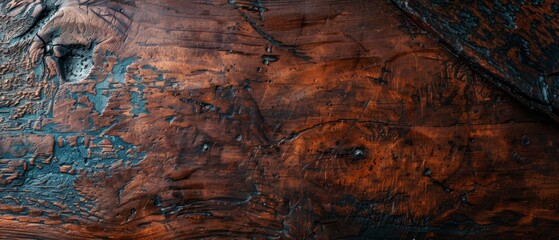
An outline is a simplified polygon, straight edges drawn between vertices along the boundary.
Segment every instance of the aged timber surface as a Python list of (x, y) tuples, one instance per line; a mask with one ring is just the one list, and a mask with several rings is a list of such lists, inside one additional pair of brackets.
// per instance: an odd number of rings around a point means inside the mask
[(552, 121), (531, 110), (469, 68), (470, 63), (454, 57), (405, 16), (398, 7), (386, 1), (283, 1), (167, 1), (99, 0), (74, 1), (6, 0), (0, 2), (0, 237), (55, 239), (95, 238), (186, 239), (194, 238), (359, 239), (552, 239), (557, 237), (559, 198), (559, 129)]
[(499, 0), (491, 1), (483, 1), (409, 0), (392, 0), (418, 24), (434, 33), (447, 48), (457, 55), (466, 59), (491, 80), (531, 107), (540, 109), (559, 122), (559, 40), (559, 21), (559, 2), (538, 0), (532, 1)]

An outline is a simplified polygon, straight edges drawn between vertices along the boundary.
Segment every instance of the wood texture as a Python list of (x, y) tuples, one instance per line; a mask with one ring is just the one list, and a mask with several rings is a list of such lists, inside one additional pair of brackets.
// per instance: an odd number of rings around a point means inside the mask
[(525, 107), (450, 54), (405, 16), (397, 6), (385, 1), (317, 1), (137, 1), (125, 0), (53, 1), (27, 0), (1, 2), (0, 93), (0, 237), (53, 239), (96, 238), (123, 239), (189, 239), (193, 238), (230, 239), (264, 238), (287, 239), (490, 239), (555, 238), (559, 219), (558, 126), (540, 114)]
[(415, 22), (431, 32), (450, 50), (456, 55), (466, 60), (479, 72), (529, 106), (543, 111), (559, 122), (559, 56), (558, 31), (559, 3), (555, 1), (520, 1), (506, 0), (484, 1), (459, 1), (422, 0), (416, 1), (394, 0)]

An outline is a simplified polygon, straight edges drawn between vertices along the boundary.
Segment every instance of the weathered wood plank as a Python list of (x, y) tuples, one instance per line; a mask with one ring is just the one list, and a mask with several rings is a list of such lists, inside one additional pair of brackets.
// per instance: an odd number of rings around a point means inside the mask
[(415, 22), (432, 32), (451, 51), (471, 64), (480, 73), (527, 105), (541, 110), (556, 120), (559, 120), (559, 99), (558, 92), (559, 52), (558, 35), (559, 25), (557, 21), (559, 14), (559, 4), (554, 1), (517, 1), (507, 0), (485, 1), (447, 1), (423, 0), (417, 1), (393, 0), (402, 10), (406, 11)]
[(469, 239), (553, 238), (557, 226), (558, 160), (559, 128), (536, 112), (530, 111), (450, 54), (392, 5), (384, 1), (100, 1), (28, 1), (1, 2), (0, 92), (0, 238), (139, 238), (146, 239), (235, 238), (327, 239), (342, 238), (386, 239), (464, 238)]

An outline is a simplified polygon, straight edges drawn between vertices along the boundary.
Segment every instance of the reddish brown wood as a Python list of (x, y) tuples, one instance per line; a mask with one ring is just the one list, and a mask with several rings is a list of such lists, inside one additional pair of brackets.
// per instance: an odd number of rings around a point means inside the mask
[(168, 239), (207, 238), (242, 239), (249, 238), (312, 239), (356, 238), (373, 239), (480, 239), (553, 238), (558, 219), (558, 129), (553, 122), (530, 110), (459, 61), (413, 23), (397, 7), (386, 1), (100, 1), (31, 1), (3, 1), (1, 10), (0, 81), (0, 236), (7, 238), (83, 238)]
[(559, 72), (559, 45), (557, 40), (559, 27), (556, 20), (559, 16), (559, 4), (555, 1), (519, 1), (507, 0), (485, 1), (463, 1), (457, 2), (449, 1), (421, 0), (417, 1), (393, 0), (416, 23), (429, 31), (454, 54), (462, 58), (476, 69), (478, 73), (485, 75), (490, 81), (509, 92), (515, 97), (529, 106), (541, 110), (559, 122), (559, 98), (558, 94), (559, 86), (557, 77)]

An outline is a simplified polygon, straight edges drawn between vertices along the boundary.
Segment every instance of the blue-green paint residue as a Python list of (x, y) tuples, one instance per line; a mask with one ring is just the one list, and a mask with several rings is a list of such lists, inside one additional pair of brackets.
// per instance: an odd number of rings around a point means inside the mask
[(95, 92), (95, 94), (87, 93), (88, 98), (91, 103), (92, 103), (95, 110), (97, 112), (101, 115), (106, 108), (108, 104), (108, 101), (110, 97), (109, 92), (109, 84), (108, 77), (103, 80), (103, 81), (96, 84), (94, 88)]
[[(65, 209), (75, 212), (80, 212), (92, 210), (95, 204), (90, 200), (80, 201), (83, 197), (74, 187), (75, 180), (80, 177), (80, 174), (74, 174), (60, 173), (60, 166), (69, 165), (76, 170), (82, 169), (85, 174), (90, 175), (103, 170), (110, 176), (113, 171), (109, 168), (117, 161), (122, 160), (124, 167), (130, 167), (135, 165), (145, 158), (146, 154), (138, 150), (136, 146), (125, 142), (120, 137), (107, 135), (100, 137), (106, 129), (88, 133), (89, 136), (97, 136), (91, 142), (93, 146), (97, 146), (105, 139), (109, 140), (113, 145), (111, 154), (102, 153), (102, 147), (86, 147), (83, 143), (83, 133), (55, 133), (52, 126), (43, 130), (53, 135), (54, 139), (61, 137), (77, 136), (77, 144), (73, 146), (67, 143), (62, 146), (55, 143), (51, 163), (43, 163), (47, 156), (37, 158), (34, 165), (27, 163), (27, 170), (16, 169), (20, 176), (0, 189), (0, 204), (9, 204), (14, 205), (13, 198), (18, 201), (17, 205), (49, 210), (62, 210), (52, 203), (61, 202), (65, 205)], [(33, 158), (33, 150), (23, 144), (15, 144), (11, 146), (24, 154), (19, 156), (4, 155), (0, 156), (4, 159), (12, 159), (27, 160)], [(61, 213), (64, 218), (73, 214)], [(18, 214), (27, 214), (27, 210)], [(39, 203), (37, 200), (45, 201)]]
[(110, 98), (110, 92), (114, 91), (116, 88), (111, 85), (108, 80), (111, 76), (116, 82), (121, 84), (125, 84), (125, 78), (128, 66), (132, 64), (136, 59), (131, 57), (132, 58), (127, 58), (114, 65), (112, 72), (101, 82), (97, 83), (94, 88), (96, 94), (87, 93), (88, 99), (92, 103), (94, 108), (97, 113), (102, 114), (108, 105), (108, 102)]
[(138, 92), (131, 91), (130, 94), (131, 97), (130, 102), (132, 106), (132, 108), (131, 113), (135, 116), (133, 117), (137, 117), (141, 114), (145, 114), (149, 113), (146, 108), (146, 100), (144, 96), (144, 91), (145, 87), (143, 83), (142, 82), (142, 77), (140, 77), (136, 75), (132, 75), (131, 78), (135, 81), (134, 85), (135, 84), (138, 90)]
[(116, 82), (124, 84), (125, 82), (125, 77), (127, 70), (128, 66), (132, 64), (136, 59), (137, 58), (129, 57), (131, 58), (126, 58), (114, 65), (112, 73), (113, 73), (113, 76)]
[[(35, 149), (23, 143), (12, 145), (12, 154), (0, 154), (0, 159), (8, 159), (24, 161), (27, 163), (27, 171), (20, 167), (14, 170), (21, 174), (9, 184), (3, 185), (0, 189), (0, 204), (18, 205), (51, 211), (57, 211), (62, 209), (52, 203), (64, 203), (65, 209), (74, 212), (89, 212), (96, 204), (89, 199), (82, 201), (83, 197), (75, 188), (74, 183), (81, 175), (76, 172), (81, 170), (83, 174), (91, 175), (104, 170), (110, 176), (115, 170), (110, 168), (118, 161), (123, 161), (123, 168), (130, 168), (137, 164), (145, 158), (145, 152), (139, 151), (137, 146), (128, 143), (119, 137), (105, 134), (109, 129), (121, 120), (117, 117), (111, 126), (100, 128), (90, 128), (80, 132), (60, 132), (56, 123), (44, 124), (41, 129), (26, 128), (17, 132), (21, 134), (47, 136), (52, 136), (55, 140), (60, 137), (66, 139), (71, 136), (77, 136), (77, 144), (72, 146), (67, 142), (61, 146), (56, 143), (53, 147), (53, 155), (50, 163), (43, 163), (49, 156), (40, 156), (35, 160), (35, 164), (31, 164), (30, 160), (34, 158)], [(95, 84), (93, 93), (87, 92), (66, 92), (65, 95), (70, 97), (76, 101), (85, 94), (92, 104), (95, 111), (101, 114), (105, 109), (113, 91), (122, 90), (122, 85), (129, 87), (125, 80), (128, 66), (134, 62), (135, 58), (127, 58), (116, 64), (109, 75), (101, 81)], [(110, 141), (113, 145), (111, 153), (103, 152), (102, 147), (94, 147), (105, 139)], [(60, 173), (60, 166), (69, 165), (77, 174)], [(145, 108), (145, 103), (140, 99), (144, 98), (138, 94), (135, 105), (138, 109)], [(29, 121), (39, 117), (39, 113), (35, 116), (25, 116), (19, 120)], [(84, 145), (83, 141), (86, 136), (91, 139), (90, 147)], [(33, 70), (39, 76), (42, 72), (42, 65)], [(23, 215), (28, 214), (28, 208), (17, 214)], [(87, 107), (82, 103), (77, 103), (76, 106)], [(70, 215), (61, 212), (63, 218)], [(109, 82), (112, 76), (116, 83)], [(143, 92), (143, 87), (140, 83), (139, 89)], [(7, 137), (0, 134), (0, 139)], [(118, 89), (115, 84), (119, 85)]]

